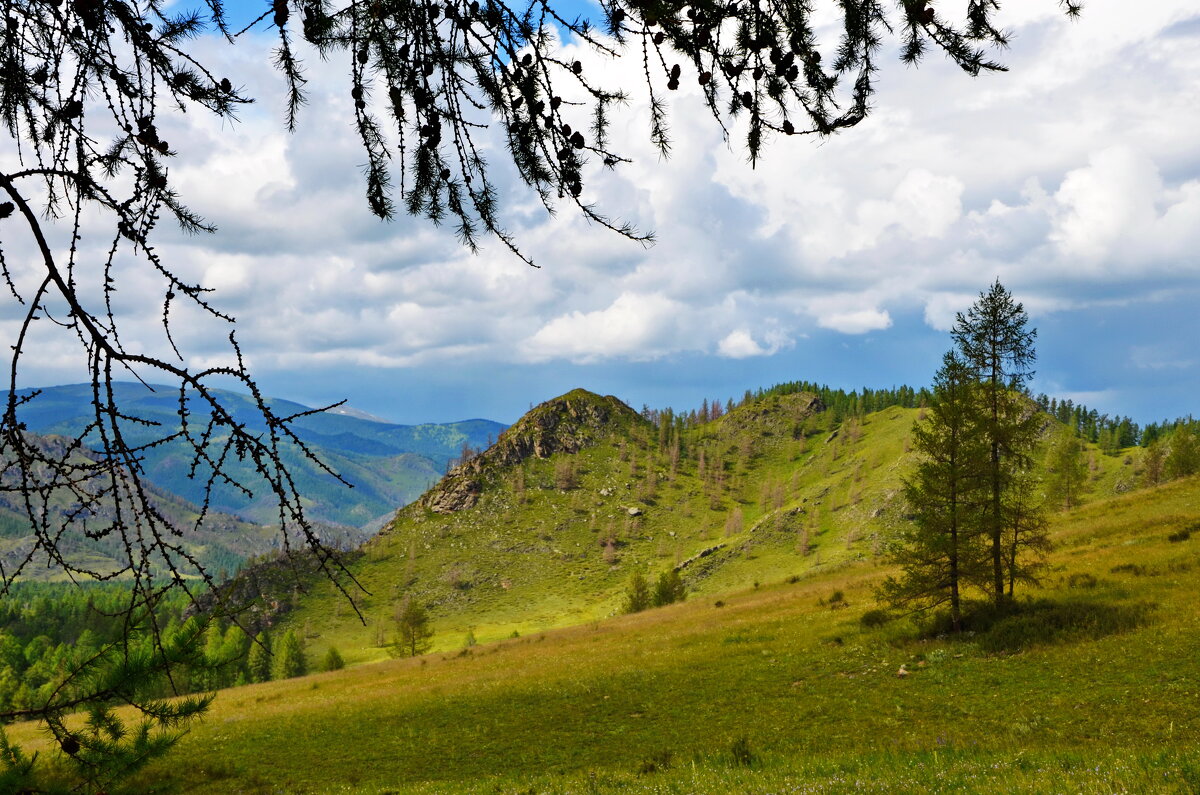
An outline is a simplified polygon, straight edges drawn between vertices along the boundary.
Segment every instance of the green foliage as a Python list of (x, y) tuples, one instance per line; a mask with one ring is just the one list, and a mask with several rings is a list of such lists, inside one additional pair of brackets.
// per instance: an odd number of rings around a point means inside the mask
[(272, 671), (271, 660), (271, 639), (265, 629), (256, 636), (250, 646), (247, 663), (249, 682), (264, 682), (270, 680)]
[(345, 663), (340, 653), (335, 647), (331, 646), (323, 659), (321, 667), (323, 671), (331, 671), (340, 670), (345, 667)]
[(745, 735), (737, 737), (731, 744), (730, 749), (730, 754), (734, 765), (740, 767), (752, 767), (758, 759), (752, 750), (750, 745), (749, 738)]
[(892, 618), (889, 612), (882, 609), (874, 608), (863, 613), (860, 618), (860, 624), (867, 628), (875, 628), (880, 627), (888, 623)]
[(624, 606), (624, 613), (636, 613), (648, 609), (651, 605), (651, 596), (649, 586), (644, 576), (639, 572), (635, 572), (630, 578)]
[(965, 313), (958, 313), (951, 335), (964, 364), (973, 370), (980, 389), (980, 439), (989, 447), (989, 456), (981, 459), (989, 492), (988, 504), (982, 515), (982, 528), (990, 540), (991, 586), (993, 599), (998, 603), (1005, 599), (1004, 498), (1013, 488), (1012, 477), (1031, 468), (1030, 455), (1036, 445), (1041, 424), (1039, 413), (1030, 410), (1032, 401), (1027, 396), (1025, 384), (1032, 376), (1032, 365), (1036, 358), (1034, 346), (1036, 330), (1027, 329), (1028, 317), (1023, 308), (997, 279)]
[(889, 558), (901, 567), (901, 575), (889, 577), (880, 588), (880, 598), (896, 607), (912, 605), (925, 610), (949, 602), (951, 614), (957, 620), (961, 612), (962, 591), (967, 583), (985, 580), (984, 528), (979, 507), (986, 484), (988, 450), (984, 433), (986, 418), (982, 392), (973, 369), (953, 352), (948, 352), (934, 379), (933, 397), (925, 418), (912, 426), (913, 446), (920, 457), (912, 475), (904, 481), (903, 494), (913, 521), (898, 528)]
[(295, 631), (288, 629), (279, 641), (276, 647), (272, 649), (272, 679), (284, 679), (302, 676), (307, 672), (307, 667), (302, 642)]
[(397, 628), (397, 638), (392, 647), (397, 653), (413, 657), (428, 651), (434, 633), (430, 625), (428, 613), (420, 602), (410, 596), (406, 596), (397, 609), (395, 617)]
[(1200, 472), (1200, 437), (1196, 423), (1189, 423), (1179, 427), (1171, 434), (1169, 444), (1169, 451), (1165, 458), (1164, 467), (1166, 476), (1173, 479), (1190, 476)]
[(1083, 454), (1083, 444), (1072, 428), (1062, 427), (1053, 437), (1046, 456), (1045, 469), (1047, 473), (1046, 486), (1052, 502), (1064, 509), (1069, 509), (1078, 504), (1081, 495), (1087, 487), (1087, 469)]
[(678, 570), (671, 569), (660, 574), (654, 589), (652, 599), (654, 607), (659, 607), (686, 600), (686, 588)]

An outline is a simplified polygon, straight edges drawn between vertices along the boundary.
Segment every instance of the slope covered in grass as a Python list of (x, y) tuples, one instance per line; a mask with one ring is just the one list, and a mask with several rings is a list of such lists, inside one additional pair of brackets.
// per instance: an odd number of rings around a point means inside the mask
[[(204, 724), (189, 735), (173, 759), (157, 765), (133, 786), (141, 792), (656, 792), (1195, 791), (1200, 782), (1197, 639), (1200, 628), (1200, 481), (1193, 479), (1103, 500), (1053, 519), (1054, 552), (1042, 588), (1029, 591), (1023, 612), (960, 638), (929, 636), (907, 618), (865, 628), (860, 617), (873, 608), (872, 588), (887, 571), (867, 558), (816, 570), (794, 583), (774, 581), (720, 596), (693, 595), (684, 604), (418, 658), (355, 666), (348, 670), (224, 691)], [(736, 752), (749, 750), (751, 766), (739, 765)]]

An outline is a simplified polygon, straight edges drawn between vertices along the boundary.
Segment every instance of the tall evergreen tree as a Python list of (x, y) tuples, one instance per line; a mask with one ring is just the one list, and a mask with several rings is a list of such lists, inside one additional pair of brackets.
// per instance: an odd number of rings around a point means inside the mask
[(913, 424), (913, 446), (921, 458), (912, 477), (904, 482), (904, 494), (915, 520), (903, 529), (891, 557), (903, 569), (900, 578), (888, 577), (881, 589), (881, 597), (897, 606), (913, 604), (929, 608), (949, 602), (954, 631), (961, 630), (961, 587), (983, 569), (982, 547), (977, 541), (980, 530), (980, 509), (986, 501), (988, 445), (980, 429), (988, 419), (981, 410), (980, 387), (970, 366), (952, 352), (947, 353), (935, 377), (933, 399), (924, 420)]
[(263, 682), (271, 680), (271, 638), (265, 630), (257, 634), (249, 651), (247, 664), (250, 682)]
[(301, 676), (308, 672), (301, 641), (293, 630), (288, 630), (281, 638), (277, 648), (273, 650), (273, 679), (283, 679)]
[(991, 541), (993, 599), (998, 604), (1003, 601), (1005, 590), (1004, 521), (1004, 496), (1014, 473), (1028, 468), (1032, 451), (1037, 441), (1040, 421), (1026, 392), (1026, 383), (1034, 372), (1036, 329), (1027, 329), (1028, 315), (998, 279), (966, 313), (958, 313), (952, 335), (962, 359), (971, 367), (980, 383), (985, 414), (983, 433), (988, 445), (988, 479), (990, 490), (990, 504), (985, 516), (985, 526)]

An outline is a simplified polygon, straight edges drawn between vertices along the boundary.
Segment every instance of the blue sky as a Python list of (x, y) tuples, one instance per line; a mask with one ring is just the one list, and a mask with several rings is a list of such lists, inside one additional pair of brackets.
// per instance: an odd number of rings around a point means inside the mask
[[(447, 421), (477, 416), (511, 423), (532, 404), (578, 386), (616, 395), (633, 405), (689, 407), (785, 380), (814, 380), (845, 387), (926, 384), (949, 343), (948, 324), (997, 276), (1025, 304), (1040, 335), (1035, 389), (1145, 421), (1195, 412), (1200, 385), (1200, 145), (1200, 14), (1191, 0), (1164, 0), (1150, 4), (1090, 3), (1078, 22), (1065, 21), (1052, 0), (1007, 0), (1000, 15), (1013, 34), (1011, 49), (999, 55), (1012, 71), (973, 79), (934, 56), (914, 70), (887, 53), (872, 117), (824, 143), (802, 138), (772, 141), (757, 169), (747, 166), (738, 130), (725, 142), (690, 84), (672, 95), (673, 156), (664, 163), (648, 145), (646, 112), (637, 92), (614, 126), (614, 137), (634, 163), (588, 181), (584, 198), (658, 236), (648, 250), (591, 225), (566, 209), (552, 219), (520, 188), (493, 149), (506, 226), (543, 268), (531, 270), (493, 242), (472, 256), (446, 231), (407, 217), (382, 225), (366, 211), (359, 166), (363, 160), (348, 122), (347, 64), (307, 57), (311, 97), (296, 135), (283, 132), (281, 81), (269, 70), (268, 37), (251, 37), (232, 48), (213, 38), (198, 43), (205, 57), (260, 100), (232, 126), (191, 114), (171, 120), (167, 134), (179, 153), (171, 174), (186, 201), (221, 228), (212, 237), (162, 237), (160, 249), (182, 270), (215, 289), (215, 304), (239, 317), (239, 338), (266, 392), (310, 404), (340, 400), (398, 422)], [(198, 322), (180, 335), (192, 365), (222, 361), (224, 329)], [(66, 356), (46, 355), (24, 373), (26, 385), (77, 380)], [(138, 326), (137, 313), (160, 287), (133, 277), (126, 293), (132, 328), (153, 346), (153, 316)], [(587, 67), (621, 85), (637, 86), (637, 59), (609, 64), (569, 44)]]

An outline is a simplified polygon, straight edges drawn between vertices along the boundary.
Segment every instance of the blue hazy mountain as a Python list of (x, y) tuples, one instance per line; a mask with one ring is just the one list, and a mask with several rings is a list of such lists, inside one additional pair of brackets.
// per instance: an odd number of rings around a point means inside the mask
[[(483, 418), (442, 424), (403, 425), (386, 422), (352, 410), (337, 410), (300, 416), (290, 424), (299, 439), (355, 488), (349, 489), (311, 462), (298, 449), (285, 450), (285, 458), (312, 519), (360, 528), (413, 500), (445, 473), (448, 463), (459, 456), (464, 445), (482, 449), (507, 426)], [(19, 390), (18, 395), (39, 394), (18, 408), (18, 417), (33, 433), (76, 436), (92, 421), (90, 383)], [(130, 443), (141, 444), (169, 435), (179, 424), (179, 391), (171, 387), (117, 382), (113, 390), (124, 413), (155, 425), (125, 424)], [(196, 504), (203, 500), (204, 479), (189, 477), (191, 457), (187, 442), (174, 441), (146, 450), (144, 464), (148, 479), (156, 486)], [(275, 500), (248, 462), (232, 468), (254, 493), (252, 499), (227, 486), (215, 487), (210, 507), (259, 523), (278, 521)], [(251, 396), (230, 391), (214, 390), (235, 420), (254, 432), (267, 431)], [(278, 417), (310, 412), (311, 408), (291, 401), (271, 398), (266, 401)], [(202, 428), (209, 415), (205, 412), (188, 416)], [(194, 400), (188, 404), (188, 412), (201, 411)], [(216, 445), (223, 440), (219, 434), (212, 439)], [(8, 392), (0, 392), (0, 399), (7, 401)]]

